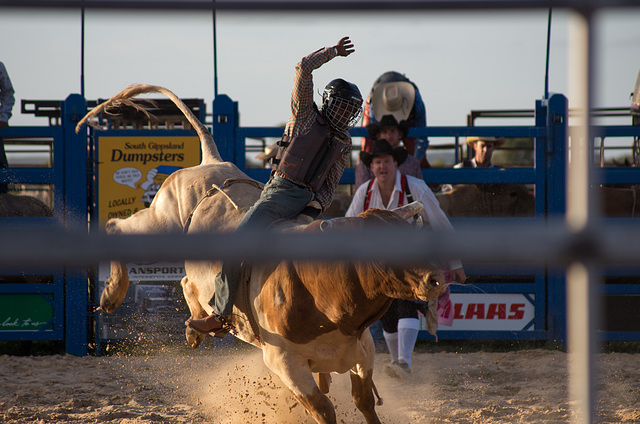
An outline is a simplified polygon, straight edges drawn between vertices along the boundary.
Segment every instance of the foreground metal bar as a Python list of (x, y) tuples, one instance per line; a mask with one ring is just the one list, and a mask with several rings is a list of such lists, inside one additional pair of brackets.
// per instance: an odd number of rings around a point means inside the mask
[(508, 263), (525, 266), (565, 266), (574, 262), (621, 264), (636, 264), (640, 262), (640, 227), (609, 225), (578, 231), (571, 230), (563, 224), (515, 224), (485, 225), (478, 228), (461, 229), (452, 234), (422, 231), (383, 231), (294, 234), (290, 233), (248, 232), (243, 234), (157, 235), (93, 235), (43, 231), (24, 229), (14, 232), (3, 229), (0, 233), (0, 266), (59, 266), (63, 264), (77, 266), (92, 266), (102, 260), (149, 261), (166, 260), (228, 260), (240, 257), (250, 261), (303, 260), (380, 260), (403, 263), (417, 263), (457, 257), (465, 261), (484, 263)]
[[(593, 183), (593, 175), (591, 163), (592, 146), (590, 113), (593, 93), (593, 52), (592, 17), (590, 11), (585, 10), (572, 14), (570, 24), (569, 91), (576, 114), (574, 118), (578, 125), (570, 130), (569, 164), (567, 178), (567, 225), (575, 231), (585, 231), (595, 225), (597, 207), (593, 197), (595, 192), (589, 189)], [(594, 289), (600, 277), (596, 267), (585, 258), (571, 263), (567, 271), (567, 301), (569, 364), (569, 398), (572, 411), (570, 422), (577, 424), (587, 424), (595, 421), (595, 389), (596, 380), (594, 358), (596, 347), (596, 325), (599, 310)]]
[(316, 0), (294, 1), (265, 1), (257, 0), (251, 1), (219, 0), (215, 2), (208, 0), (162, 0), (156, 1), (130, 0), (0, 0), (0, 7), (77, 9), (148, 10), (171, 10), (192, 11), (205, 10), (259, 12), (264, 11), (353, 11), (362, 12), (364, 6), (367, 11), (388, 11), (401, 12), (423, 10), (462, 10), (466, 11), (483, 10), (533, 9), (564, 8), (580, 10), (604, 8), (629, 7), (637, 7), (638, 3), (634, 0), (486, 0), (479, 1), (469, 0), (380, 0), (356, 1), (342, 0), (328, 1)]

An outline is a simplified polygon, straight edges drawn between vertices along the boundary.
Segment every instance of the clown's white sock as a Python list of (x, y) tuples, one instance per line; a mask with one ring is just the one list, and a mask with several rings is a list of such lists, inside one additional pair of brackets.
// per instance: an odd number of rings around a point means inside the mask
[(393, 333), (389, 333), (383, 330), (383, 333), (392, 361), (398, 361), (398, 332)]
[(403, 318), (398, 321), (398, 359), (403, 360), (407, 363), (410, 368), (412, 364), (411, 359), (412, 353), (418, 336), (419, 328), (419, 320), (415, 318)]

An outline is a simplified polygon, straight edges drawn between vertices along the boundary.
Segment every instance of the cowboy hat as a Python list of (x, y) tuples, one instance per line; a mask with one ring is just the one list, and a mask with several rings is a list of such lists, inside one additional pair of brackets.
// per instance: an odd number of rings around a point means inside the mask
[(368, 132), (369, 137), (374, 140), (379, 139), (379, 134), (381, 129), (393, 127), (397, 127), (401, 135), (401, 139), (405, 138), (408, 134), (409, 128), (408, 122), (405, 120), (398, 122), (393, 115), (385, 115), (380, 119), (378, 124), (374, 123), (370, 124), (366, 127)]
[(505, 138), (500, 138), (483, 136), (477, 137), (478, 136), (474, 136), (472, 137), (467, 137), (466, 140), (467, 145), (473, 148), (475, 143), (478, 141), (482, 141), (488, 143), (493, 143), (495, 148), (498, 148), (502, 146), (505, 142)]
[(379, 84), (374, 88), (373, 95), (371, 101), (371, 108), (375, 119), (379, 122), (386, 115), (391, 115), (399, 122), (409, 119), (409, 115), (414, 105), (415, 99), (415, 88), (411, 83), (402, 81), (391, 82)]
[(402, 147), (393, 148), (389, 142), (383, 139), (373, 141), (371, 153), (364, 151), (360, 152), (360, 160), (369, 168), (373, 159), (378, 156), (385, 155), (391, 155), (399, 167), (408, 158), (408, 151)]

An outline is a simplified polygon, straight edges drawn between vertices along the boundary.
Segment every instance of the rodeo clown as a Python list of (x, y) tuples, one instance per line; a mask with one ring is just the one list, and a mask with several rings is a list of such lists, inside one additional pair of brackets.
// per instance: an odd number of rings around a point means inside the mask
[[(364, 183), (358, 188), (346, 213), (345, 217), (353, 217), (370, 208), (375, 208), (391, 210), (415, 201), (419, 201), (425, 206), (419, 213), (428, 227), (436, 230), (453, 231), (452, 225), (440, 207), (437, 199), (424, 180), (403, 174), (397, 169), (408, 157), (408, 151), (402, 147), (393, 147), (385, 138), (374, 141), (370, 153), (363, 151), (360, 157), (362, 162), (372, 170), (374, 177)], [(419, 330), (419, 311), (426, 315), (428, 311), (420, 304), (412, 300), (394, 299), (388, 310), (381, 318), (383, 333), (392, 361), (384, 369), (392, 377), (403, 377), (410, 373), (412, 352), (416, 342)], [(450, 279), (462, 284), (467, 279), (461, 261), (454, 260), (442, 268), (450, 269)], [(439, 300), (429, 305), (429, 309), (438, 307)], [(438, 321), (445, 323), (444, 317), (439, 316)], [(438, 325), (433, 329), (428, 329), (434, 335)], [(444, 301), (450, 300), (447, 292)], [(438, 311), (438, 316), (446, 311)]]
[[(322, 97), (322, 106), (319, 111), (313, 100), (312, 71), (338, 56), (347, 56), (356, 51), (349, 37), (344, 37), (334, 46), (318, 50), (303, 58), (297, 65), (291, 99), (292, 114), (286, 125), (271, 172), (271, 178), (265, 186), (260, 197), (244, 216), (236, 231), (266, 229), (276, 220), (296, 217), (302, 212), (315, 218), (330, 206), (336, 188), (349, 159), (352, 143), (348, 132), (358, 121), (362, 111), (363, 98), (357, 86), (342, 79), (334, 79), (326, 85)], [(235, 294), (241, 278), (241, 261), (223, 262), (221, 270), (215, 280), (215, 294), (209, 303), (213, 308), (213, 313), (204, 319), (190, 319), (185, 324), (200, 333), (212, 333), (218, 337), (224, 337), (235, 325), (232, 313)], [(306, 207), (312, 200), (315, 207)]]

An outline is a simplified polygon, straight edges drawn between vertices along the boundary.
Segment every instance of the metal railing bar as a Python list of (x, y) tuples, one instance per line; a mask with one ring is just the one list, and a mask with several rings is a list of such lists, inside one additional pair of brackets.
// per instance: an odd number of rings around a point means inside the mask
[(426, 231), (379, 230), (363, 232), (295, 233), (256, 232), (203, 234), (127, 235), (85, 234), (23, 230), (19, 232), (4, 229), (0, 238), (0, 266), (40, 265), (45, 266), (64, 264), (78, 266), (93, 265), (101, 260), (149, 261), (168, 260), (227, 260), (240, 258), (249, 261), (310, 260), (380, 260), (404, 263), (419, 263), (456, 257), (466, 261), (485, 263), (522, 263), (526, 266), (547, 264), (561, 266), (577, 261), (613, 264), (634, 264), (640, 260), (640, 226), (622, 226), (604, 223), (596, 228), (573, 231), (560, 222), (555, 224), (533, 223), (524, 227), (519, 223), (488, 224), (478, 229), (466, 228), (452, 234)]
[(637, 1), (631, 0), (487, 0), (480, 1), (468, 0), (372, 0), (365, 1), (344, 0), (266, 1), (257, 0), (251, 1), (220, 0), (213, 2), (206, 0), (169, 0), (163, 1), (121, 0), (0, 0), (0, 7), (73, 9), (146, 10), (177, 10), (188, 11), (209, 10), (247, 12), (282, 11), (356, 11), (361, 13), (365, 5), (368, 12), (377, 11), (393, 11), (397, 12), (423, 10), (462, 10), (466, 11), (497, 10), (547, 9), (551, 7), (558, 9), (588, 10), (620, 8), (638, 6)]

